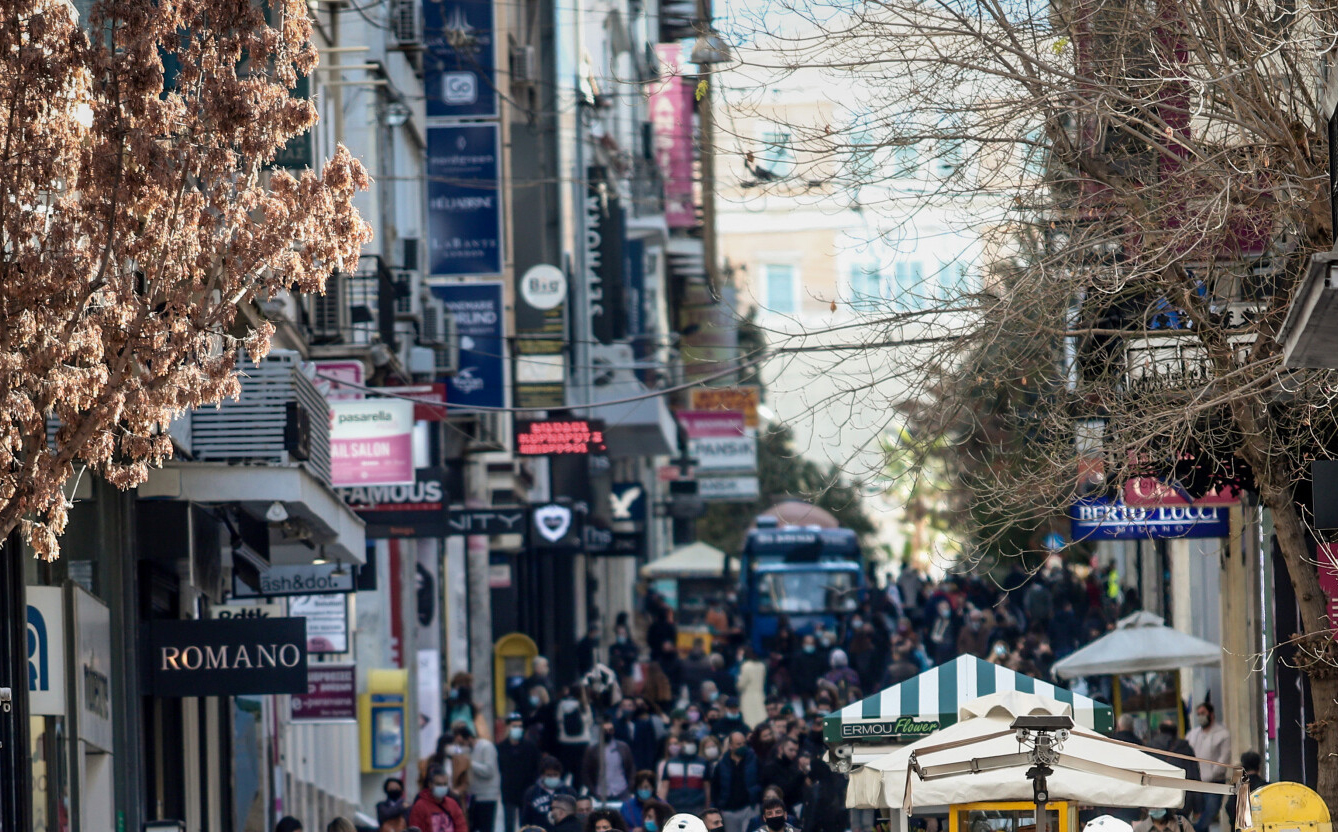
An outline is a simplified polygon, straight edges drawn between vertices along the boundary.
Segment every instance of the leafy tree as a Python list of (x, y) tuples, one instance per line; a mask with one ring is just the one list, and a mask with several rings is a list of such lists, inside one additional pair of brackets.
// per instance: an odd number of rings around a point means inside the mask
[[(121, 488), (133, 487), (173, 451), (166, 425), (181, 412), (239, 394), (238, 361), (244, 353), (257, 360), (268, 352), (273, 327), (238, 310), (287, 290), (320, 293), (331, 270), (352, 268), (371, 231), (351, 202), (369, 180), (361, 165), (341, 146), (320, 172), (289, 173), (265, 168), (282, 146), (317, 122), (313, 104), (289, 96), (300, 74), (311, 74), (317, 62), (306, 5), (298, 0), (267, 0), (274, 25), (267, 24), (264, 4), (210, 0), (100, 0), (83, 27), (70, 4), (57, 0), (13, 0), (0, 6), (0, 537), (19, 527), (40, 557), (55, 558), (67, 515), (61, 487), (81, 464)], [(164, 61), (179, 69), (165, 87)], [(48, 442), (47, 423), (54, 418), (60, 426)]]

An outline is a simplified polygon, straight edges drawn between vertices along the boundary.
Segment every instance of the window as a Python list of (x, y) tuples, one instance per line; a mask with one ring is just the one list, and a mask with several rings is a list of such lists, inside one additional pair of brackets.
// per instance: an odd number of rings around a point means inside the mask
[(849, 298), (851, 305), (857, 308), (866, 308), (874, 306), (885, 297), (881, 267), (877, 261), (865, 261), (854, 264), (851, 269), (849, 277), (849, 285), (850, 289)]
[(896, 262), (894, 269), (894, 297), (903, 308), (919, 308), (925, 299), (923, 266), (920, 261)]
[(827, 572), (816, 570), (799, 572), (767, 573), (758, 576), (757, 591), (757, 609), (762, 612), (799, 613), (830, 613), (853, 610), (858, 605), (854, 596), (855, 582), (854, 573), (849, 571), (835, 571)]
[(763, 303), (766, 310), (773, 313), (789, 315), (798, 313), (798, 282), (795, 266), (787, 264), (766, 264), (764, 268)]
[(789, 131), (777, 125), (773, 125), (763, 131), (760, 138), (762, 145), (755, 157), (754, 167), (762, 178), (771, 179), (787, 178), (793, 171), (796, 164)]

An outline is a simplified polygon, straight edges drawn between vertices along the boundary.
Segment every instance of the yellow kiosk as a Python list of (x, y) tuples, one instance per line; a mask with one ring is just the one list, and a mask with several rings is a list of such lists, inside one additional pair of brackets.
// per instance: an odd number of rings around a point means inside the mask
[(1263, 786), (1250, 795), (1251, 823), (1250, 832), (1333, 832), (1328, 807), (1318, 794), (1304, 785), (1292, 782), (1279, 782)]
[[(995, 801), (951, 805), (949, 816), (949, 832), (1036, 832), (1036, 804), (1029, 801)], [(1077, 820), (1077, 805), (1066, 802), (1051, 802), (1046, 805), (1049, 832), (1080, 832)]]
[(533, 661), (539, 654), (538, 647), (532, 639), (521, 633), (510, 633), (498, 639), (494, 646), (494, 677), (493, 681), (495, 713), (502, 719), (509, 711), (507, 704), (507, 679), (525, 678), (532, 674)]

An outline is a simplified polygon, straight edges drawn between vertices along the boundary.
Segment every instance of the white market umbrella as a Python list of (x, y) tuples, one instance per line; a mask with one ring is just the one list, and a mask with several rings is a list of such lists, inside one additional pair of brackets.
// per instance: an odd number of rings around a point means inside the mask
[(1221, 646), (1166, 626), (1163, 619), (1149, 612), (1139, 611), (1119, 621), (1115, 629), (1054, 664), (1053, 671), (1058, 677), (1069, 678), (1099, 675), (1137, 674), (1178, 669), (1184, 667), (1217, 664), (1221, 659)]
[[(697, 542), (679, 548), (661, 558), (650, 562), (641, 568), (641, 576), (645, 578), (694, 577), (711, 578), (725, 575), (726, 561), (726, 554), (717, 548), (703, 542)], [(730, 559), (730, 565), (734, 573), (738, 571), (738, 560)]]
[[(993, 801), (1033, 801), (1033, 786), (1025, 774), (1031, 763), (1022, 761), (996, 768), (982, 767), (980, 771), (925, 781), (914, 774), (906, 778), (911, 753), (921, 751), (917, 758), (923, 767), (983, 760), (1025, 751), (1009, 728), (1016, 717), (1024, 715), (1072, 715), (1071, 706), (1048, 697), (1012, 691), (984, 696), (961, 707), (960, 721), (916, 742), (896, 750), (850, 773), (846, 805), (851, 808), (901, 808), (909, 781), (912, 812), (941, 809), (954, 804)], [(1105, 807), (1181, 807), (1184, 792), (1167, 784), (1165, 780), (1184, 780), (1181, 768), (1135, 749), (1107, 742), (1089, 729), (1074, 726), (1059, 752), (1061, 760), (1047, 779), (1051, 801), (1070, 801)], [(925, 754), (923, 749), (966, 741), (970, 744)], [(1143, 785), (1144, 775), (1151, 775), (1160, 785)], [(972, 742), (998, 733), (1003, 735)]]

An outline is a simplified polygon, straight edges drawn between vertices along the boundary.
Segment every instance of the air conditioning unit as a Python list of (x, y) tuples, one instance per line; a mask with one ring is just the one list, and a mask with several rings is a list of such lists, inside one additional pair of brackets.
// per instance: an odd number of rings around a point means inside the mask
[(347, 287), (347, 278), (345, 274), (336, 272), (331, 274), (327, 281), (325, 293), (321, 295), (308, 295), (306, 298), (308, 323), (313, 341), (339, 341), (351, 328), (348, 305), (346, 301)]
[(513, 84), (524, 84), (531, 85), (539, 82), (539, 71), (537, 51), (533, 45), (525, 44), (512, 44), (510, 50), (510, 62), (511, 80)]
[(410, 44), (420, 42), (419, 10), (420, 4), (419, 0), (392, 0), (389, 7), (390, 19), (390, 27), (395, 38), (401, 44)]
[(428, 292), (420, 296), (421, 314), (421, 326), (418, 340), (422, 345), (433, 346), (443, 345), (447, 343), (447, 327), (454, 323), (453, 317), (449, 315), (443, 302)]
[(413, 295), (412, 291), (414, 272), (409, 270), (399, 269), (392, 271), (392, 282), (394, 286), (394, 305), (396, 320), (417, 320), (413, 305)]

